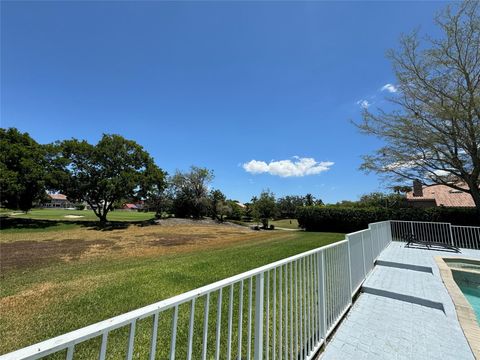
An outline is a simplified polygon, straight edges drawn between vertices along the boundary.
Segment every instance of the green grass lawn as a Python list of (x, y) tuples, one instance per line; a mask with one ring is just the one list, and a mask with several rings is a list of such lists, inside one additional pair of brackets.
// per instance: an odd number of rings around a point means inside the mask
[[(0, 353), (5, 353), (137, 308), (292, 255), (344, 239), (343, 234), (291, 232), (253, 232), (252, 236), (239, 241), (209, 246), (192, 246), (178, 252), (173, 248), (163, 255), (148, 252), (118, 257), (106, 255), (82, 258), (2, 272), (0, 279), (1, 283), (0, 303), (2, 310), (0, 321)], [(148, 353), (151, 319), (139, 321), (137, 328), (138, 334), (135, 340), (135, 358), (145, 358)], [(113, 331), (109, 339), (109, 351), (113, 359), (124, 358), (127, 328)], [(164, 359), (168, 352), (171, 317), (165, 316), (160, 318), (158, 358)], [(79, 354), (75, 358), (96, 358), (99, 342), (95, 340), (78, 346)], [(203, 304), (199, 301), (196, 306), (195, 349), (199, 348), (202, 320), (201, 313)], [(177, 346), (182, 357), (185, 353), (186, 329), (178, 333)], [(52, 210), (39, 210), (27, 216), (62, 216), (63, 212)], [(179, 325), (185, 325), (188, 320), (188, 305), (181, 307)], [(215, 313), (212, 309), (210, 331), (215, 331)], [(222, 311), (226, 320), (228, 301), (226, 295)], [(26, 233), (29, 239), (35, 239), (35, 233)], [(225, 345), (225, 335), (222, 341), (222, 350)], [(212, 307), (216, 297), (212, 297)], [(209, 344), (210, 350), (214, 344)]]
[[(297, 219), (282, 219), (278, 220), (271, 220), (269, 221), (269, 225), (273, 225), (276, 227), (286, 228), (291, 229), (299, 229), (298, 227), (298, 223)], [(258, 224), (259, 225), (261, 226), (261, 222), (249, 221), (251, 222), (241, 221), (231, 221), (234, 222), (234, 223), (250, 227)]]
[[(0, 212), (0, 235), (10, 233), (40, 232), (54, 232), (72, 230), (87, 226), (97, 226), (100, 224), (97, 216), (90, 210), (41, 209), (34, 209), (26, 213), (3, 209)], [(155, 219), (155, 212), (120, 211), (116, 210), (109, 213), (107, 217), (109, 222), (119, 225), (126, 223), (141, 222)]]
[(297, 219), (283, 219), (279, 220), (272, 220), (268, 223), (274, 225), (275, 227), (279, 227), (291, 229), (299, 229), (298, 227), (298, 223)]
[[(27, 213), (22, 213), (15, 211), (2, 210), (2, 215), (10, 214), (12, 217), (26, 219), (50, 220), (73, 221), (95, 221), (99, 219), (92, 210), (76, 210), (54, 209), (33, 209)], [(153, 219), (156, 213), (152, 212), (125, 211), (117, 210), (108, 213), (107, 217), (109, 221), (143, 221)], [(77, 218), (69, 218), (68, 216), (82, 216)], [(17, 214), (12, 216), (11, 214)]]

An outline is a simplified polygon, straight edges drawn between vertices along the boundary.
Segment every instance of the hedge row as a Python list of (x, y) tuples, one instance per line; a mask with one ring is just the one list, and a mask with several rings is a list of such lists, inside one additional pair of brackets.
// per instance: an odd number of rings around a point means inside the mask
[(297, 209), (297, 217), (300, 227), (308, 231), (319, 231), (349, 233), (367, 228), (369, 223), (387, 220), (446, 222), (456, 225), (463, 225), (480, 226), (480, 219), (475, 209), (455, 208), (442, 208), (444, 207), (422, 209), (416, 208), (403, 208), (399, 209), (377, 208), (342, 208), (310, 206)]

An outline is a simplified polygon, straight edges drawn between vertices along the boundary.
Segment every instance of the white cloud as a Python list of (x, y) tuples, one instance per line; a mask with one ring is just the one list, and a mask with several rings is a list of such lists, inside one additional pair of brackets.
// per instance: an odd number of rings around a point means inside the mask
[(387, 83), (379, 90), (383, 91), (387, 91), (391, 93), (396, 93), (398, 90), (396, 86), (392, 84), (388, 83)]
[(450, 172), (446, 170), (434, 170), (433, 172), (436, 176), (441, 177), (445, 177), (452, 174), (450, 173), (452, 172)]
[(302, 177), (308, 175), (314, 175), (329, 170), (334, 163), (327, 161), (318, 162), (313, 158), (303, 158), (296, 156), (293, 161), (289, 159), (276, 161), (272, 160), (268, 164), (264, 161), (252, 160), (249, 162), (243, 164), (243, 168), (248, 172), (253, 174), (268, 173), (272, 175), (283, 177)]
[(367, 108), (372, 105), (371, 104), (368, 100), (360, 100), (355, 103), (364, 109), (368, 109)]

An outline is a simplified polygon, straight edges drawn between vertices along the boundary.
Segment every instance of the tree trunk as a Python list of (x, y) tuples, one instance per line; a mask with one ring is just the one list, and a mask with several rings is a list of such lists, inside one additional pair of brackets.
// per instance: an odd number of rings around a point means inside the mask
[(105, 225), (107, 221), (107, 218), (106, 213), (100, 213), (98, 214), (99, 220), (101, 225)]
[(261, 221), (262, 221), (262, 225), (264, 229), (268, 229), (268, 222), (269, 224), (268, 218), (262, 218)]

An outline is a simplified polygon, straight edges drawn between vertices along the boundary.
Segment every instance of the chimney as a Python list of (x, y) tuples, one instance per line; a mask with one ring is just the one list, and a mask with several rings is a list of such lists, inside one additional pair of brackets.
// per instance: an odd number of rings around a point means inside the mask
[(417, 179), (413, 181), (413, 196), (416, 197), (423, 197), (423, 186), (421, 182)]

